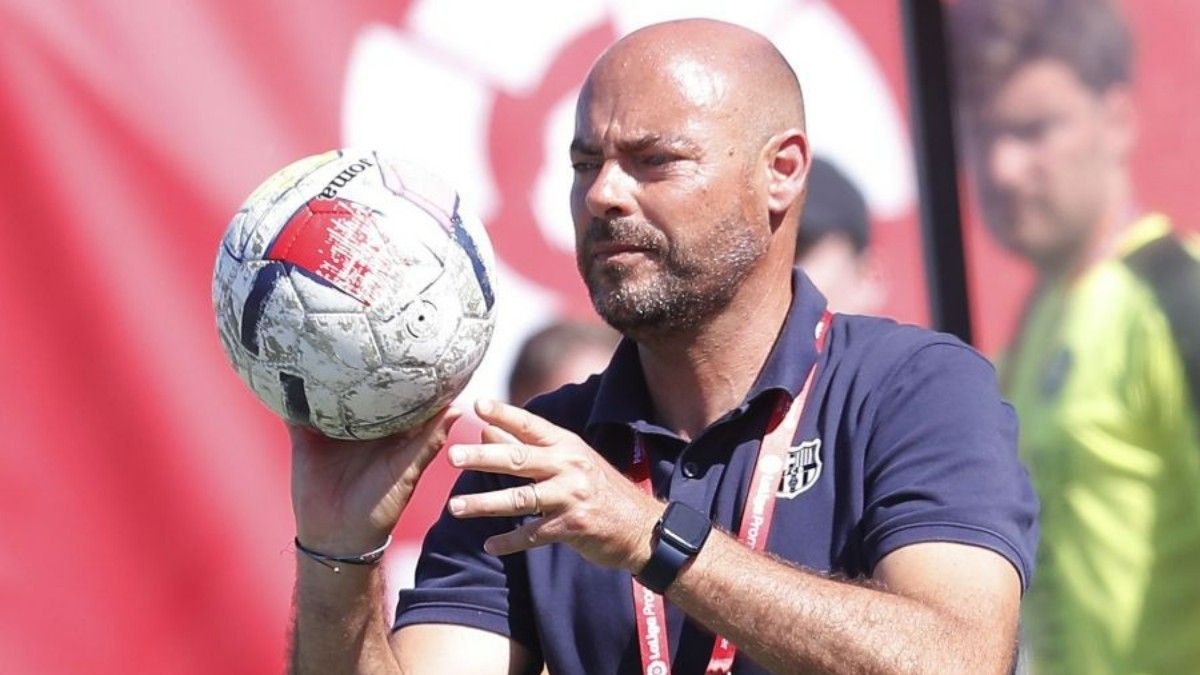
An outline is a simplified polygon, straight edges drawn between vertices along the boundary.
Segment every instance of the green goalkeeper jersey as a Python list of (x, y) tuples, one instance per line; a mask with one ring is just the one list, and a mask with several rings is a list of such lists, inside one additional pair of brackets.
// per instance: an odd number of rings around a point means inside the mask
[(1041, 539), (1036, 576), (1024, 602), (1024, 632), (1032, 648), (1034, 673), (1200, 673), (1200, 438), (1181, 359), (1166, 316), (1159, 307), (1152, 289), (1122, 262), (1121, 256), (1170, 231), (1170, 222), (1160, 214), (1143, 217), (1126, 232), (1119, 252), (1075, 278), (1043, 287), (1029, 308), (1022, 333), (1003, 368), (1007, 393), (1020, 415), (1022, 452), (1041, 500)]

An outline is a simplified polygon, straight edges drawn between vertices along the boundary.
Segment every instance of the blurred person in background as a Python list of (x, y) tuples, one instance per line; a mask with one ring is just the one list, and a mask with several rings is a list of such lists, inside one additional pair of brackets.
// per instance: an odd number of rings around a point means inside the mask
[(828, 299), (830, 310), (849, 314), (874, 314), (881, 308), (884, 298), (884, 290), (872, 261), (870, 249), (870, 217), (866, 202), (860, 190), (832, 163), (820, 157), (814, 157), (808, 179), (808, 198), (800, 219), (795, 261)]
[(555, 390), (564, 385), (582, 382), (591, 375), (602, 371), (607, 366), (620, 338), (616, 331), (605, 325), (592, 322), (562, 320), (551, 323), (529, 336), (521, 345), (508, 380), (508, 401), (521, 406), (537, 395)]
[(1136, 133), (1131, 90), (1133, 40), (1113, 4), (1097, 0), (962, 0), (949, 6), (964, 145), (985, 221), (1000, 243), (1034, 265), (1039, 280), (1002, 362), (1001, 378), (1021, 420), (1021, 446), (1042, 501), (1042, 536), (1037, 573), (1025, 604), (1025, 631), (1033, 648), (1033, 667), (1037, 673), (1184, 673), (1200, 668), (1200, 451), (1196, 410), (1196, 347), (1200, 332), (1200, 283), (1195, 251), (1173, 234), (1171, 220), (1138, 204), (1129, 164)]

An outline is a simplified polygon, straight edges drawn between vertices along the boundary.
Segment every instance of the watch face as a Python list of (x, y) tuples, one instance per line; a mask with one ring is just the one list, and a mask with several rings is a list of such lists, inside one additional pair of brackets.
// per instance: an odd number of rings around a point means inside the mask
[(678, 548), (693, 554), (699, 551), (711, 529), (711, 521), (701, 513), (679, 502), (671, 502), (663, 516), (660, 536), (671, 541)]

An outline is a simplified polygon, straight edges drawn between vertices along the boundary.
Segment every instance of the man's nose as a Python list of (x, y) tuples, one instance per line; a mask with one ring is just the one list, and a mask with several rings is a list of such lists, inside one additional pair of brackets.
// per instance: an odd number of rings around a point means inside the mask
[(1032, 166), (1032, 154), (1027, 143), (1015, 138), (1001, 136), (993, 141), (989, 149), (988, 160), (988, 175), (991, 183), (996, 187), (1010, 189), (1022, 187), (1029, 180)]
[(637, 182), (623, 168), (619, 162), (613, 160), (603, 161), (597, 172), (594, 180), (587, 191), (585, 199), (588, 210), (592, 216), (608, 219), (630, 215), (634, 212), (635, 204), (633, 195)]

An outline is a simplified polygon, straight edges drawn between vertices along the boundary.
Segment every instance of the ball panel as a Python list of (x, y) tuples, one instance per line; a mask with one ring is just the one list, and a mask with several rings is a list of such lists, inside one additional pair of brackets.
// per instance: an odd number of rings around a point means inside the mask
[(371, 326), (366, 316), (360, 313), (307, 313), (308, 330), (328, 338), (324, 344), (328, 350), (331, 357), (345, 367), (359, 371), (366, 371), (380, 367), (382, 363), (382, 358), (373, 335)]
[(247, 297), (243, 311), (239, 344), (248, 352), (264, 362), (278, 366), (296, 364), (299, 359), (299, 336), (304, 327), (305, 313), (287, 275), (285, 265), (278, 263), (271, 263), (261, 267), (255, 278), (255, 283)]
[(307, 377), (305, 384), (305, 389), (310, 409), (310, 426), (316, 429), (326, 436), (343, 439), (351, 439), (356, 438), (348, 431), (345, 418), (343, 414), (343, 403), (339, 394), (312, 377)]
[(458, 392), (466, 385), (474, 371), (482, 360), (493, 332), (494, 323), (489, 319), (481, 319), (465, 316), (459, 319), (455, 332), (456, 339), (450, 342), (440, 356), (437, 364), (439, 376), (448, 388)]
[(445, 272), (420, 293), (420, 299), (411, 303), (394, 316), (372, 321), (375, 334), (378, 339), (385, 363), (392, 365), (417, 365), (436, 364), (447, 343), (454, 341), (454, 333), (461, 307), (454, 285), (454, 275)]
[(360, 312), (365, 310), (366, 306), (356, 299), (337, 288), (327, 281), (301, 268), (292, 266), (289, 272), (290, 280), (303, 307), (308, 313), (324, 312), (339, 313)]
[(337, 331), (323, 332), (318, 322), (308, 320), (303, 330), (299, 335), (297, 365), (301, 375), (310, 380), (320, 383), (335, 392), (341, 392), (357, 384), (369, 375), (369, 370), (352, 367), (347, 361), (354, 361), (357, 349), (361, 355), (361, 349), (356, 343), (364, 339), (361, 333), (342, 333)]
[(458, 202), (457, 191), (439, 177), (414, 164), (393, 159), (381, 158), (379, 162), (379, 172), (384, 186), (394, 194), (414, 203), (430, 214), (433, 219), (440, 223), (448, 230)]
[(413, 421), (426, 414), (425, 420), (436, 411), (429, 411), (429, 393), (438, 391), (439, 383), (436, 372), (429, 368), (381, 368), (373, 373), (365, 380), (342, 392), (343, 412), (346, 417), (347, 429), (358, 438), (372, 438), (390, 434), (411, 427)]

